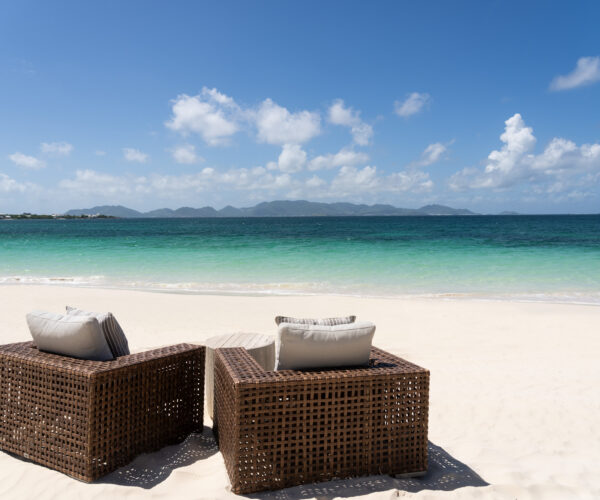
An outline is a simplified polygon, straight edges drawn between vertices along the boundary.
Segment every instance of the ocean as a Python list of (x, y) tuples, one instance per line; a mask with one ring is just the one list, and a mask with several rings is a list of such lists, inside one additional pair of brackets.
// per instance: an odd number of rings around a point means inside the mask
[(192, 293), (259, 294), (344, 294), (358, 296), (408, 296), (559, 301), (600, 304), (600, 215), (561, 215), (553, 216), (333, 217), (287, 218), (31, 220), (0, 220), (0, 284), (32, 283), (125, 288)]

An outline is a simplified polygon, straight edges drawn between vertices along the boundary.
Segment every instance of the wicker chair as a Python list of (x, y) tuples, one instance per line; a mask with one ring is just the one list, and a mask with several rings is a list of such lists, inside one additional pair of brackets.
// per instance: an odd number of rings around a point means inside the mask
[(87, 482), (92, 481), (131, 461), (138, 454), (153, 451), (181, 441), (194, 431), (202, 431), (203, 424), (204, 347), (181, 344), (121, 357), (109, 362), (87, 361), (38, 351), (31, 342), (0, 346), (0, 448)]
[(427, 470), (429, 371), (376, 348), (372, 349), (369, 367), (315, 371), (264, 371), (241, 347), (216, 350), (215, 369), (215, 430), (234, 493), (243, 494), (327, 480), (375, 474), (392, 474), (421, 475)]

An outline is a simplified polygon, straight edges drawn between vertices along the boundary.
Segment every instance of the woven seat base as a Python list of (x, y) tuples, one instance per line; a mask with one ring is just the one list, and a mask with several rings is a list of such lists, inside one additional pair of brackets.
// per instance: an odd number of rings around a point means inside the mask
[(203, 415), (204, 347), (182, 344), (126, 356), (108, 362), (88, 361), (37, 351), (32, 342), (0, 346), (0, 448), (87, 482), (92, 481), (126, 464), (139, 454), (157, 450), (167, 445), (183, 441), (191, 432), (203, 430)]
[(376, 348), (372, 349), (370, 367), (316, 371), (264, 371), (242, 348), (217, 349), (215, 364), (215, 431), (234, 492), (243, 494), (335, 479), (381, 474), (423, 474), (427, 469), (428, 438), (429, 371)]

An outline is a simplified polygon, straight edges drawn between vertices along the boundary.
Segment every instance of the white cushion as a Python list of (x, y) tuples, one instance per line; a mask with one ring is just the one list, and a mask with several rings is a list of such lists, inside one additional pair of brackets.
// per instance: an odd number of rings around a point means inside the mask
[(276, 370), (295, 369), (328, 368), (332, 367), (368, 365), (372, 340), (376, 326), (370, 322), (357, 322), (332, 326), (314, 325), (304, 325), (285, 323), (280, 324), (278, 331), (276, 348), (277, 352)]
[(127, 339), (121, 327), (112, 313), (98, 313), (81, 310), (70, 306), (66, 306), (67, 315), (82, 316), (92, 316), (97, 319), (104, 334), (105, 338), (114, 357), (118, 357), (131, 354), (130, 352)]
[(70, 316), (38, 311), (34, 311), (26, 315), (28, 325), (35, 344), (39, 350), (90, 360), (104, 361), (114, 359), (97, 319), (89, 316)]

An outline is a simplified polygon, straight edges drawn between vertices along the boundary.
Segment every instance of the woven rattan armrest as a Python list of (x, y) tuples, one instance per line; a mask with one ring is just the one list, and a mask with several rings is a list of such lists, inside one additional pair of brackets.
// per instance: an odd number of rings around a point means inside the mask
[(376, 347), (372, 347), (368, 366), (349, 367), (315, 370), (294, 370), (266, 371), (250, 356), (244, 348), (221, 348), (217, 350), (220, 360), (234, 384), (238, 384), (267, 382), (272, 383), (278, 381), (284, 382), (313, 381), (322, 379), (346, 377), (366, 377), (381, 376), (391, 373), (422, 374), (430, 374), (428, 370), (389, 353)]
[(183, 343), (132, 354), (120, 357), (110, 361), (94, 361), (75, 358), (37, 350), (33, 341), (3, 345), (0, 346), (0, 356), (8, 358), (20, 359), (43, 366), (49, 369), (63, 370), (88, 376), (92, 376), (110, 371), (134, 367), (136, 365), (182, 353), (202, 349), (198, 346)]

